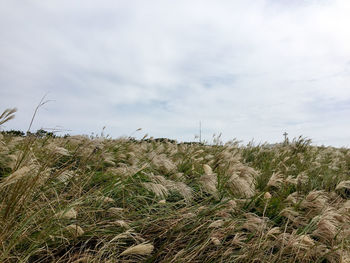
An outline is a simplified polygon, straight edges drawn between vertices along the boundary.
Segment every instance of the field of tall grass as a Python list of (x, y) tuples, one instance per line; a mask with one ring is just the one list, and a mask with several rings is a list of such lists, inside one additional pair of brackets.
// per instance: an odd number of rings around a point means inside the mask
[[(235, 141), (223, 144), (218, 138), (214, 144), (187, 144), (168, 141), (134, 140), (127, 138), (112, 139), (103, 137), (69, 136), (65, 138), (49, 136), (23, 136), (1, 133), (0, 141), (0, 262), (214, 262), (350, 262), (350, 149), (312, 146), (309, 140), (301, 137), (292, 141), (274, 145), (253, 145), (241, 146)], [(13, 112), (8, 111), (0, 117), (0, 125), (11, 118)]]

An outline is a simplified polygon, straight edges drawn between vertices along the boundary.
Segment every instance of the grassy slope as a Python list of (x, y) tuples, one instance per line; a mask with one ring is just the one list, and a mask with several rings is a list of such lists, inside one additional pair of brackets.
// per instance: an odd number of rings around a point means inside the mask
[(269, 147), (263, 145), (240, 147), (234, 142), (224, 145), (219, 144), (212, 146), (175, 144), (167, 142), (137, 142), (124, 139), (113, 140), (102, 138), (90, 139), (80, 136), (64, 138), (37, 138), (0, 135), (0, 244), (0, 262), (234, 262), (342, 262), (350, 262), (350, 174), (350, 151), (346, 149), (325, 148), (310, 146), (308, 141), (301, 138), (289, 144)]

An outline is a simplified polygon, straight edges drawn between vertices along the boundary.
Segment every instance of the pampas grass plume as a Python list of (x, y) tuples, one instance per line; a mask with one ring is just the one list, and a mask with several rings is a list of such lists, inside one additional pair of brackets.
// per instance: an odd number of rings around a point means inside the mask
[(213, 222), (207, 227), (212, 228), (216, 228), (221, 227), (224, 223), (224, 221), (222, 220), (217, 220)]
[(72, 225), (69, 225), (65, 228), (68, 233), (76, 237), (82, 236), (84, 234), (84, 230), (79, 226), (74, 224), (70, 224)]
[(212, 168), (208, 165), (206, 164), (203, 165), (204, 172), (206, 175), (210, 175), (213, 174)]
[(138, 245), (130, 247), (124, 251), (120, 254), (121, 256), (130, 255), (150, 255), (154, 249), (154, 246), (151, 244), (147, 243), (143, 243)]
[(264, 197), (264, 199), (268, 200), (272, 198), (272, 196), (269, 192), (265, 192)]
[(57, 219), (58, 218), (71, 219), (76, 219), (77, 217), (77, 212), (74, 208), (70, 208), (70, 209), (66, 211), (62, 211), (56, 214)]

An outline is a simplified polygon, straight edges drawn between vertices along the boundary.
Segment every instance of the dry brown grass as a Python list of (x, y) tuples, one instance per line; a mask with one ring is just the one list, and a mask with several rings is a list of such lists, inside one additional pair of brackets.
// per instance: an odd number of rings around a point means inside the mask
[[(283, 262), (349, 262), (350, 232), (349, 174), (350, 150), (310, 146), (304, 139), (273, 147), (255, 146), (239, 147), (237, 143), (210, 145), (197, 144), (191, 145), (151, 141), (134, 141), (123, 138), (116, 140), (78, 136), (63, 138), (46, 137), (42, 138), (21, 137), (5, 134), (0, 134), (0, 253), (0, 262)], [(14, 111), (8, 110), (2, 116), (2, 120), (12, 118)]]

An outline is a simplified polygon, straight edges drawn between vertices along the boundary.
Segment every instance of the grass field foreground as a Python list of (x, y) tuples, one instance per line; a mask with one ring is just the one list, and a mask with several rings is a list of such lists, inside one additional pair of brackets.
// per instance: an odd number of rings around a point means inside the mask
[(350, 149), (312, 146), (308, 139), (298, 138), (291, 142), (273, 145), (253, 145), (241, 146), (235, 141), (224, 144), (217, 140), (215, 145), (174, 143), (169, 141), (138, 141), (127, 138), (113, 139), (81, 136), (55, 137), (16, 136), (0, 133), (0, 262), (335, 262), (350, 262)]

